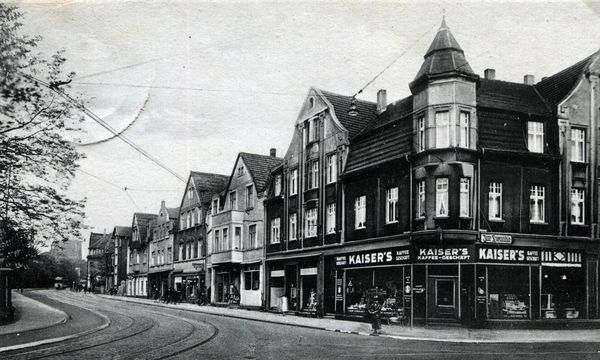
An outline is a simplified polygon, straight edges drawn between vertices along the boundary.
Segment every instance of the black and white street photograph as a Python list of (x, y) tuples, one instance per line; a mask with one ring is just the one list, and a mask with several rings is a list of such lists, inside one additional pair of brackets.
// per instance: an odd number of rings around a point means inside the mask
[(600, 0), (430, 0), (212, 0), (0, 0), (0, 359), (336, 359), (600, 359)]

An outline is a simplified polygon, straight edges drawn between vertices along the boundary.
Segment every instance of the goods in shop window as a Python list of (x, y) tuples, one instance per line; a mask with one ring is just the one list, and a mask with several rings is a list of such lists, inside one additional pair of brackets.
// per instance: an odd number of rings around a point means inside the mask
[(503, 307), (502, 311), (505, 317), (510, 318), (523, 318), (527, 317), (527, 305), (522, 301), (518, 299), (517, 295), (513, 294), (505, 294), (503, 302)]

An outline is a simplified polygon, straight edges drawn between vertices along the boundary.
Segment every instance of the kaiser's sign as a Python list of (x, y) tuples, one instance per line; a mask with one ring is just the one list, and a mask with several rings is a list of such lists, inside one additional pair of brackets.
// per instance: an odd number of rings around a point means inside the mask
[(336, 256), (335, 259), (337, 267), (359, 267), (379, 265), (395, 264), (408, 263), (410, 260), (410, 250), (407, 248), (393, 248), (389, 249), (365, 251)]

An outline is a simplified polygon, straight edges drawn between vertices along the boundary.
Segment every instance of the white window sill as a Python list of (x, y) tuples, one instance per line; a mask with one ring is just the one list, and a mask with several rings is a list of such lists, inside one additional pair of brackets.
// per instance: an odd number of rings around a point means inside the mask
[(548, 223), (542, 220), (543, 221), (531, 220), (530, 219), (530, 224), (541, 225), (547, 225)]
[(397, 224), (398, 222), (398, 220), (394, 220), (396, 221), (386, 221), (385, 225)]
[(281, 243), (282, 242), (271, 242), (270, 245), (277, 245)]
[(337, 231), (333, 231), (331, 232), (327, 232), (326, 235), (333, 235), (337, 234)]
[(354, 231), (355, 230), (361, 230), (366, 229), (366, 226), (361, 226), (363, 227), (355, 227)]
[(450, 217), (447, 215), (438, 215), (434, 216), (434, 219), (447, 219)]
[(505, 223), (505, 220), (501, 218), (491, 218), (487, 220), (490, 222), (503, 223)]
[(587, 225), (583, 222), (571, 222), (570, 224), (573, 226), (585, 226)]
[(308, 235), (303, 238), (307, 239), (315, 238), (318, 236), (316, 235)]

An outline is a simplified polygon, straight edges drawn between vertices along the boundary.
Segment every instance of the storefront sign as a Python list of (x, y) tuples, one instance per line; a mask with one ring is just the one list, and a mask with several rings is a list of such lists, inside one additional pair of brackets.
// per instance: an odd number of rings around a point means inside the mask
[(284, 270), (272, 270), (270, 274), (271, 277), (284, 277), (285, 275)]
[(393, 248), (391, 249), (375, 250), (359, 252), (336, 256), (335, 261), (337, 267), (364, 267), (380, 265), (386, 265), (408, 263), (410, 260), (410, 252), (409, 248)]
[(302, 276), (313, 275), (317, 275), (317, 268), (315, 267), (311, 268), (301, 268), (300, 271), (300, 275)]
[(541, 253), (542, 266), (560, 267), (582, 267), (582, 255), (580, 252), (561, 250), (542, 250)]
[(480, 239), (481, 243), (487, 243), (506, 244), (512, 244), (512, 235), (496, 234), (482, 233)]
[(421, 248), (416, 250), (416, 260), (424, 262), (436, 262), (459, 261), (469, 261), (471, 258), (470, 248), (466, 247), (455, 247), (447, 246), (449, 247), (438, 248), (440, 247), (426, 248)]
[(495, 262), (518, 263), (535, 263), (539, 262), (539, 251), (534, 249), (518, 248), (494, 247), (480, 247), (477, 249), (478, 261), (483, 262)]
[(335, 295), (336, 301), (343, 301), (343, 279), (339, 278), (337, 279), (336, 280), (336, 297)]

